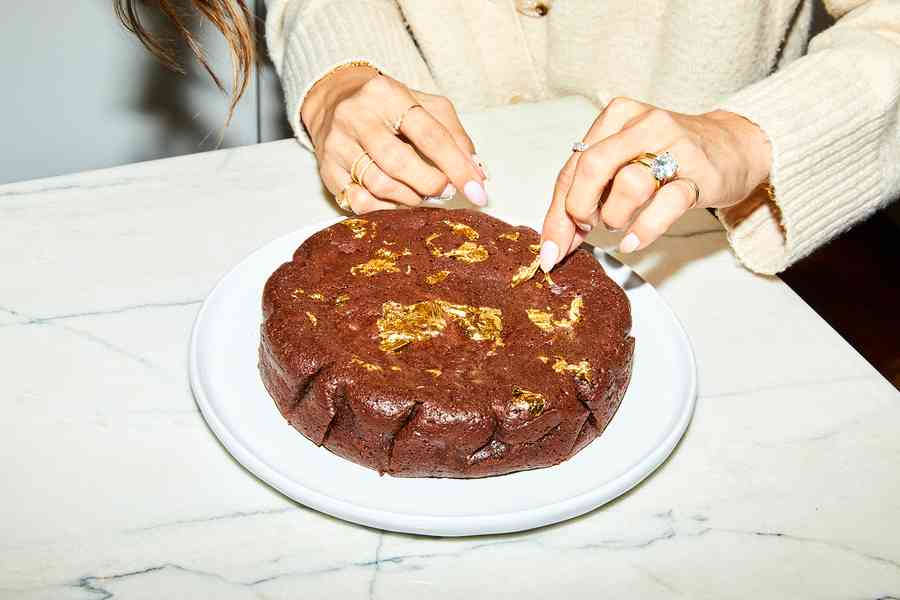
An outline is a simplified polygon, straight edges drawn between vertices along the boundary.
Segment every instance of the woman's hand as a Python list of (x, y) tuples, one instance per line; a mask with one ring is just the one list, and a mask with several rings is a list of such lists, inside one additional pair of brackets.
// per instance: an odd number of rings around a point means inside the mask
[[(545, 218), (542, 237), (541, 266), (546, 272), (581, 243), (591, 229), (601, 223), (610, 229), (626, 231), (618, 249), (625, 253), (645, 248), (659, 237), (687, 210), (694, 207), (724, 207), (739, 203), (768, 178), (772, 154), (767, 138), (757, 126), (739, 115), (723, 111), (716, 111), (700, 115), (689, 115), (670, 112), (626, 98), (616, 98), (606, 106), (583, 139), (586, 149), (572, 154), (558, 176), (551, 205)], [(668, 152), (679, 162), (676, 178), (657, 189), (657, 182), (648, 166), (630, 162), (645, 152), (657, 154)]]
[[(415, 91), (367, 66), (354, 66), (341, 69), (315, 85), (305, 99), (301, 109), (301, 117), (316, 150), (321, 178), (326, 188), (336, 196), (343, 193), (353, 211), (358, 214), (380, 209), (419, 205), (425, 197), (450, 198), (459, 188), (475, 205), (484, 206), (488, 200), (484, 189), (485, 172), (451, 102), (446, 98)], [(365, 158), (357, 166), (362, 185), (350, 181), (353, 164), (365, 153), (375, 162), (364, 170)], [(392, 129), (400, 120), (399, 132)]]

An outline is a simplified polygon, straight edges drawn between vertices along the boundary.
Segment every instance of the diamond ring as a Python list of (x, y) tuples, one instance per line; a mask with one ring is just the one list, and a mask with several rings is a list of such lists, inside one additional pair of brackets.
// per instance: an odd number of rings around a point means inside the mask
[(629, 162), (629, 164), (640, 164), (649, 168), (654, 178), (657, 182), (657, 188), (675, 178), (678, 170), (678, 163), (674, 156), (669, 152), (665, 152), (659, 155), (653, 153), (645, 152)]
[(572, 151), (577, 153), (580, 152), (584, 152), (588, 147), (586, 144), (580, 141), (578, 141), (573, 143), (572, 147)]

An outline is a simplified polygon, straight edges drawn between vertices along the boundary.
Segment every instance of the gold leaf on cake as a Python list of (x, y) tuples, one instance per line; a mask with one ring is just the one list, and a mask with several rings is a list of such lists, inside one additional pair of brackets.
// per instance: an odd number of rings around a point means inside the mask
[(364, 219), (354, 218), (350, 218), (341, 222), (342, 224), (350, 229), (353, 234), (353, 237), (359, 239), (363, 238), (367, 233), (366, 225), (368, 221)]
[(508, 232), (499, 235), (497, 239), (505, 239), (513, 241), (518, 241), (520, 236), (520, 232), (516, 231)]
[(346, 303), (350, 298), (349, 294), (344, 293), (339, 295), (335, 298), (335, 305), (340, 305)]
[(299, 299), (299, 296), (305, 295), (305, 291), (301, 288), (297, 288), (291, 293), (291, 297), (295, 299)]
[(477, 231), (468, 225), (462, 223), (449, 221), (444, 219), (443, 223), (450, 227), (454, 232), (464, 236), (469, 240), (474, 241), (479, 239), (479, 235)]
[(430, 374), (436, 377), (440, 376), (443, 372), (439, 369), (435, 368), (431, 369), (426, 369), (425, 372)]
[(529, 250), (534, 254), (539, 254), (540, 250), (540, 245), (538, 244), (532, 244), (528, 246)]
[(475, 307), (451, 303), (441, 300), (430, 300), (407, 305), (392, 301), (385, 302), (382, 306), (382, 316), (377, 322), (381, 351), (396, 351), (411, 343), (429, 340), (443, 333), (450, 321), (456, 321), (467, 337), (475, 341), (499, 341), (502, 333), (502, 314), (500, 309), (488, 307)]
[(381, 371), (382, 367), (376, 364), (366, 362), (355, 356), (354, 355), (351, 359), (350, 363), (357, 365), (366, 370), (370, 372), (377, 371)]
[(542, 330), (549, 333), (553, 332), (555, 328), (566, 329), (573, 329), (576, 324), (581, 321), (582, 317), (583, 300), (581, 296), (575, 296), (572, 300), (567, 311), (566, 318), (558, 319), (554, 319), (552, 311), (548, 306), (546, 310), (532, 308), (526, 309), (527, 316), (532, 323)]
[(582, 360), (577, 363), (570, 363), (561, 357), (557, 357), (552, 367), (555, 372), (560, 374), (568, 372), (573, 374), (577, 378), (587, 382), (591, 382), (591, 373), (590, 366), (587, 360)]
[(425, 282), (430, 285), (434, 285), (439, 283), (445, 280), (450, 273), (451, 272), (445, 270), (436, 272), (425, 277)]
[(467, 241), (463, 243), (458, 247), (445, 252), (443, 248), (433, 243), (435, 239), (441, 235), (440, 233), (433, 233), (426, 238), (425, 242), (432, 255), (436, 257), (443, 257), (454, 258), (462, 262), (471, 263), (481, 262), (487, 260), (489, 254), (485, 247), (477, 244), (471, 241)]
[(380, 247), (375, 250), (375, 256), (367, 262), (352, 267), (350, 271), (352, 275), (362, 274), (368, 277), (381, 273), (387, 273), (398, 272), (401, 270), (397, 266), (397, 259), (402, 256), (406, 256), (412, 253), (406, 248), (402, 251), (396, 252), (383, 247)]
[(538, 354), (537, 359), (546, 364), (548, 363), (549, 359), (549, 357), (541, 355), (539, 355)]
[(316, 292), (311, 294), (309, 296), (312, 300), (323, 301), (325, 300), (325, 296), (320, 293)]
[(540, 258), (536, 257), (530, 264), (521, 266), (512, 277), (511, 282), (511, 287), (515, 287), (526, 281), (531, 279), (540, 267)]
[(390, 367), (390, 370), (398, 372), (403, 370), (402, 369), (402, 368), (398, 366), (395, 365)]
[(306, 315), (310, 321), (314, 326), (317, 325), (317, 317), (312, 313), (308, 311), (306, 311)]
[(532, 417), (536, 417), (543, 413), (545, 406), (545, 398), (543, 394), (535, 392), (516, 386), (513, 389), (512, 395), (513, 399), (512, 406), (515, 408), (528, 411)]

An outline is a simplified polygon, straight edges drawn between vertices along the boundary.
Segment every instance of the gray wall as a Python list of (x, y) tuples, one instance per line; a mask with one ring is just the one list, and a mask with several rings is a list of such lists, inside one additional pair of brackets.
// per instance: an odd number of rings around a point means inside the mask
[[(6, 2), (0, 28), (0, 81), (5, 82), (0, 99), (0, 183), (30, 179), (214, 149), (219, 142), (228, 102), (188, 55), (183, 62), (190, 70), (184, 78), (161, 67), (117, 21), (110, 0)], [(222, 141), (221, 148), (288, 137), (277, 79), (268, 64), (255, 77)], [(206, 27), (202, 38), (219, 74), (227, 78), (230, 72), (226, 47), (212, 27)], [(266, 90), (266, 102), (260, 102), (259, 89)]]

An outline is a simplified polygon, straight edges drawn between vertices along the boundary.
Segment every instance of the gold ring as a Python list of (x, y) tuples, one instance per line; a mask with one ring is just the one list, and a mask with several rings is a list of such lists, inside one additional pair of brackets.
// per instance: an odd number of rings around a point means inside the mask
[(352, 211), (350, 201), (347, 197), (347, 193), (354, 183), (352, 182), (347, 183), (335, 197), (337, 203), (340, 208), (345, 211)]
[(354, 161), (351, 166), (350, 171), (351, 180), (355, 183), (362, 185), (362, 184), (358, 175), (358, 171), (359, 167), (363, 160), (368, 160), (369, 163), (374, 162), (367, 152), (363, 151)]
[(375, 164), (375, 160), (370, 160), (366, 165), (359, 170), (357, 183), (362, 186), (366, 187), (364, 183), (365, 177), (368, 170), (371, 167)]
[(679, 177), (674, 179), (670, 182), (681, 181), (685, 182), (693, 189), (694, 193), (694, 200), (688, 208), (688, 210), (695, 208), (699, 203), (700, 194), (700, 190), (698, 184), (690, 178), (683, 177)]
[(415, 103), (410, 106), (404, 110), (401, 114), (391, 125), (392, 130), (395, 135), (399, 135), (403, 120), (411, 110), (417, 107), (421, 107), (421, 104)]
[[(652, 175), (654, 162), (653, 161), (657, 159), (657, 154), (646, 152), (631, 160), (628, 164), (639, 164), (648, 168)], [(662, 184), (662, 182), (654, 177), (656, 184), (656, 188), (658, 191)]]

